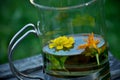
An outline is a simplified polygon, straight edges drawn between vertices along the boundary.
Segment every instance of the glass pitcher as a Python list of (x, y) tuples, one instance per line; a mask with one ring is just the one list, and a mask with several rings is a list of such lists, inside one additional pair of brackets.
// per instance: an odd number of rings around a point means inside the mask
[[(13, 52), (18, 43), (28, 35), (32, 33), (38, 36), (40, 43), (41, 47), (40, 52), (42, 54), (43, 60), (44, 80), (110, 80), (110, 73), (109, 68), (107, 41), (104, 39), (104, 29), (105, 25), (104, 21), (103, 2), (103, 0), (30, 0), (31, 3), (38, 9), (38, 13), (39, 21), (38, 20), (36, 27), (35, 25), (30, 23), (30, 24), (25, 25), (21, 30), (17, 32), (13, 38), (11, 40), (9, 46), (9, 56), (8, 54), (10, 66), (12, 72), (18, 79), (22, 79), (22, 77), (25, 77), (34, 79), (39, 79), (43, 79), (39, 77), (35, 77), (27, 75), (26, 75), (18, 71), (12, 62), (12, 58)], [(24, 35), (19, 38), (18, 38), (21, 33), (26, 29), (28, 30), (27, 32), (23, 34)], [(27, 29), (29, 28), (30, 30)]]

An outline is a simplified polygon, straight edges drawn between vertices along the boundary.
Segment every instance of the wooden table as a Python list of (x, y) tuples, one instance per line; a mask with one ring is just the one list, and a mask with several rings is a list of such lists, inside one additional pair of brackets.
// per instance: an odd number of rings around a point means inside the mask
[[(20, 71), (26, 74), (33, 75), (37, 75), (43, 77), (42, 67), (43, 63), (42, 60), (42, 56), (41, 55), (37, 55), (35, 56), (34, 56), (20, 60), (14, 61), (15, 66), (20, 70), (18, 71)], [(114, 80), (120, 80), (120, 60), (118, 60), (114, 57), (113, 56), (113, 55), (109, 53), (109, 57), (110, 67), (111, 79)], [(9, 65), (7, 62), (6, 64), (0, 65), (0, 80), (18, 80), (14, 77), (16, 76), (13, 76), (10, 70)], [(29, 79), (24, 79), (27, 80), (31, 80)]]

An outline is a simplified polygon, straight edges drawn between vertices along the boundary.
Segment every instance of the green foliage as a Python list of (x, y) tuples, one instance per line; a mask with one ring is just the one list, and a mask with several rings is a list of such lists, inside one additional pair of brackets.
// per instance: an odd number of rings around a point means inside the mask
[[(0, 16), (0, 64), (8, 62), (7, 51), (8, 45), (10, 41), (10, 40), (16, 32), (20, 29), (26, 24), (31, 22), (35, 24), (36, 24), (38, 19), (37, 15), (36, 8), (31, 5), (29, 1), (30, 0), (5, 0), (0, 2), (0, 11), (1, 9)], [(20, 43), (22, 44), (18, 46), (14, 54), (15, 59), (19, 59), (31, 56), (39, 53), (40, 49), (38, 40), (36, 39), (38, 38), (33, 39), (35, 38), (32, 38), (36, 36), (31, 35), (29, 36)]]
[(72, 22), (74, 27), (75, 26), (87, 26), (94, 27), (95, 25), (95, 19), (91, 16), (85, 14), (83, 15), (78, 14), (78, 16), (77, 14), (75, 18)]
[(120, 32), (120, 24), (119, 23), (120, 19), (120, 15), (119, 17), (120, 13), (120, 9), (119, 6), (120, 8), (119, 2), (120, 4), (120, 0), (114, 0), (116, 1), (110, 0), (106, 0), (105, 6), (105, 10), (106, 16), (105, 14), (106, 18), (106, 27), (107, 25), (105, 32), (106, 38), (109, 43), (110, 52), (117, 58), (120, 59), (120, 46), (119, 48), (120, 42), (120, 34), (119, 36)]
[(50, 62), (50, 64), (48, 68), (51, 69), (65, 69), (65, 62), (68, 56), (57, 56), (49, 54), (48, 53), (47, 57)]

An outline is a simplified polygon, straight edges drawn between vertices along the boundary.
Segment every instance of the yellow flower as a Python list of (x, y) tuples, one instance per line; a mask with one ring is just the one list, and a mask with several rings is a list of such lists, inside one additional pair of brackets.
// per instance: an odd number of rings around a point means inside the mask
[(60, 49), (67, 48), (68, 49), (72, 47), (74, 43), (74, 38), (72, 37), (61, 36), (55, 39), (50, 41), (49, 48), (51, 49), (52, 48), (56, 48), (58, 50), (62, 50)]

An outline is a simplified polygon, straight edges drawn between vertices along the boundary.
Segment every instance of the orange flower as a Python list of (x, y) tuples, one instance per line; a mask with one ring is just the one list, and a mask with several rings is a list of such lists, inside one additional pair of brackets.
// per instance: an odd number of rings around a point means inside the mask
[(97, 45), (100, 41), (98, 39), (94, 39), (94, 34), (93, 33), (91, 34), (87, 37), (89, 38), (84, 41), (88, 43), (84, 44), (83, 44), (79, 46), (78, 45), (78, 49), (84, 49), (88, 47), (89, 48), (93, 48), (97, 50), (99, 54), (100, 52), (100, 51), (98, 47), (97, 46)]
[[(97, 46), (97, 44), (101, 41), (97, 39), (94, 39), (94, 34), (92, 34), (94, 33), (90, 34), (86, 40), (84, 41), (88, 43), (84, 44), (83, 44), (79, 46), (78, 45), (78, 49), (86, 49), (86, 50), (91, 52), (87, 52), (86, 51), (85, 56), (92, 56), (90, 57), (96, 56), (97, 64), (100, 65), (99, 57), (100, 51), (100, 50)], [(96, 51), (97, 51), (97, 52), (96, 53)]]

